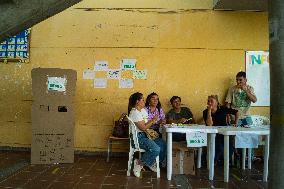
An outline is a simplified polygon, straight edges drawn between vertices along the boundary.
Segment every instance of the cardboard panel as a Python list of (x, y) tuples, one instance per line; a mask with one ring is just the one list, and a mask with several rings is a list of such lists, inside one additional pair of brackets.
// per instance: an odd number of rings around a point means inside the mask
[(31, 161), (32, 164), (40, 164), (61, 163), (73, 163), (74, 161), (74, 152), (73, 145), (74, 147), (73, 138), (73, 133), (64, 133), (64, 131), (60, 132), (62, 133), (56, 132), (34, 132), (32, 136)]
[(68, 69), (48, 68), (34, 68), (31, 73), (32, 75), (32, 85), (33, 97), (34, 101), (44, 102), (48, 103), (59, 102), (71, 103), (73, 98), (75, 94), (75, 90), (77, 77), (77, 74), (75, 70)]
[(190, 150), (184, 151), (183, 156), (183, 172), (184, 174), (188, 174), (195, 175), (195, 160), (194, 162), (195, 151), (192, 149), (188, 149)]
[(52, 131), (60, 130), (68, 128), (73, 130), (75, 122), (74, 119), (74, 113), (73, 109), (71, 105), (60, 104), (56, 103), (52, 104), (40, 103), (34, 103), (32, 106), (32, 127), (33, 131), (40, 130), (49, 130), (47, 131), (54, 130)]
[(34, 102), (32, 106), (32, 134), (31, 157), (31, 163), (34, 164), (67, 163), (74, 163), (74, 125), (75, 127), (74, 113), (72, 105), (72, 99), (75, 93), (76, 81), (76, 71), (72, 70), (49, 68), (50, 69), (37, 68), (32, 70), (32, 86), (34, 97)]
[(173, 174), (188, 174), (195, 175), (195, 162), (194, 157), (195, 153), (194, 149), (190, 149), (185, 147), (183, 147), (187, 145), (185, 144), (179, 144), (175, 143), (173, 144), (172, 161), (172, 166)]

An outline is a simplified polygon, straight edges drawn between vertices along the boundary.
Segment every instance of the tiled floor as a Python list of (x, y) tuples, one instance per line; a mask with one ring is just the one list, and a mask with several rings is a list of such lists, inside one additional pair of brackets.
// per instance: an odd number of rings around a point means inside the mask
[[(29, 165), (29, 153), (25, 152), (0, 152), (0, 174), (10, 169), (10, 176), (0, 178), (0, 188), (37, 189), (43, 189), (47, 188), (52, 189), (68, 189), (72, 188), (85, 189), (89, 188), (94, 189), (98, 188), (103, 189), (137, 189), (141, 188), (146, 189), (189, 188), (187, 189), (208, 188), (230, 188), (234, 189), (241, 188), (251, 188), (255, 189), (268, 188), (266, 183), (261, 182), (262, 177), (261, 172), (256, 169), (249, 171), (244, 171), (234, 168), (230, 169), (230, 183), (223, 183), (223, 167), (216, 168), (215, 173), (215, 178), (212, 182), (208, 180), (208, 171), (205, 169), (198, 170), (196, 176), (188, 175), (178, 175), (174, 176), (172, 181), (167, 181), (166, 176), (166, 169), (161, 169), (161, 179), (156, 179), (156, 174), (149, 171), (143, 172), (143, 179), (135, 178), (134, 176), (128, 177), (126, 175), (127, 163), (127, 158), (111, 158), (111, 162), (107, 163), (104, 158), (95, 156), (76, 156), (74, 164), (47, 165)], [(16, 166), (20, 163), (23, 166)], [(26, 164), (22, 164), (24, 160)], [(14, 169), (14, 174), (11, 170)]]

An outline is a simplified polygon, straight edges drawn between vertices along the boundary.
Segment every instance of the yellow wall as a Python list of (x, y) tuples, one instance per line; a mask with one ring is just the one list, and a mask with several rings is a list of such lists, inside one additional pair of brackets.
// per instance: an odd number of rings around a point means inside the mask
[[(30, 146), (31, 140), (31, 106), (32, 102), (30, 69), (37, 67), (54, 67), (75, 69), (78, 75), (77, 88), (74, 107), (76, 113), (75, 136), (75, 145), (77, 150), (105, 150), (107, 137), (112, 129), (112, 122), (114, 115), (127, 111), (127, 102), (130, 94), (137, 91), (147, 94), (154, 91), (159, 94), (163, 106), (166, 111), (170, 108), (169, 100), (172, 95), (178, 95), (182, 97), (182, 103), (191, 108), (197, 120), (201, 120), (201, 114), (206, 105), (206, 97), (210, 94), (219, 94), (223, 100), (228, 87), (235, 83), (235, 74), (239, 71), (245, 69), (245, 50), (268, 50), (268, 22), (267, 13), (258, 12), (218, 11), (212, 11), (212, 0), (200, 0), (185, 1), (181, 0), (160, 0), (156, 1), (148, 0), (142, 2), (137, 0), (123, 0), (119, 1), (109, 0), (86, 0), (33, 27), (31, 33), (30, 64), (0, 64), (0, 102), (0, 146)], [(137, 58), (137, 68), (148, 70), (148, 80), (134, 80), (134, 89), (119, 89), (117, 80), (108, 81), (108, 89), (93, 89), (92, 80), (82, 80), (82, 71), (87, 68), (93, 68), (95, 60), (108, 60), (111, 68), (119, 68), (119, 61), (123, 58)], [(254, 114), (269, 115), (269, 107), (251, 108)]]

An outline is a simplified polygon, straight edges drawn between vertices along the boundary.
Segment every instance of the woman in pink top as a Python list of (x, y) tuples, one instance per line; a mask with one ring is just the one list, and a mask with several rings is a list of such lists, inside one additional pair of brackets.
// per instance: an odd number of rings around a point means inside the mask
[(165, 124), (166, 122), (165, 115), (163, 110), (161, 106), (161, 104), (159, 100), (159, 96), (155, 93), (153, 92), (147, 96), (145, 105), (145, 109), (148, 114), (148, 119), (151, 120), (155, 118), (156, 116), (158, 117), (157, 121), (150, 127), (153, 129), (159, 133), (160, 133), (159, 130), (160, 126)]

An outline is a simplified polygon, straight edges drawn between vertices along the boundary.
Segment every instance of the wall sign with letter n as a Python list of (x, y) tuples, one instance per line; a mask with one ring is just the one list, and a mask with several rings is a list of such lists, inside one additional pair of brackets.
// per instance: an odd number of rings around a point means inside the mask
[(254, 91), (257, 98), (257, 102), (251, 105), (254, 106), (270, 106), (270, 84), (269, 63), (269, 52), (265, 51), (246, 51), (246, 63), (247, 83), (250, 85), (254, 88)]
[(207, 146), (207, 133), (186, 133), (187, 148), (188, 147), (198, 147)]

